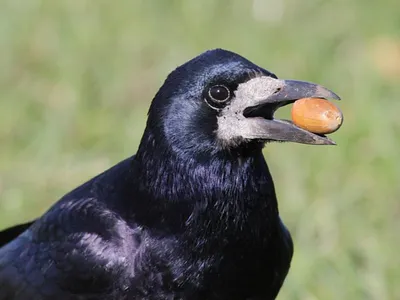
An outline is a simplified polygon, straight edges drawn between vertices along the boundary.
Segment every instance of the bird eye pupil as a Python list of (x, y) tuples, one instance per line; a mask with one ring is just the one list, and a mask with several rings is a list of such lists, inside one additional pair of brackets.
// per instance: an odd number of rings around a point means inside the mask
[(214, 86), (209, 90), (209, 94), (210, 98), (216, 101), (220, 101), (219, 102), (228, 100), (230, 96), (230, 92), (228, 88), (224, 86), (220, 85), (216, 86)]

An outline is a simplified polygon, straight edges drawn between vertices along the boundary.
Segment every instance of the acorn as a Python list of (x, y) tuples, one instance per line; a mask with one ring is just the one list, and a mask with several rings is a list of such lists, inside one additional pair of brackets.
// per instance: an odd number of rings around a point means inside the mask
[(339, 108), (329, 101), (321, 98), (303, 98), (294, 102), (291, 112), (292, 121), (297, 126), (310, 132), (318, 134), (329, 134), (338, 130), (342, 124), (343, 120), (343, 115)]

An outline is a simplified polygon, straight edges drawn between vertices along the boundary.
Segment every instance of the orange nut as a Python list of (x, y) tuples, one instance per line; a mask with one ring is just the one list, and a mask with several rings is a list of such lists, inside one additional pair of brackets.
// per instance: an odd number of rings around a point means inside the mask
[(318, 134), (327, 134), (332, 133), (339, 129), (343, 121), (343, 115), (339, 108), (327, 100), (318, 98), (303, 98), (294, 102), (291, 113), (293, 123), (297, 126), (311, 132)]

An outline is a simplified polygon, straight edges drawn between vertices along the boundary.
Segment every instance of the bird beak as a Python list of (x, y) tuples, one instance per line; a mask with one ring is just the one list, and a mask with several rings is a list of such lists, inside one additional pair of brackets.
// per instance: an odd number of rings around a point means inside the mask
[[(291, 121), (275, 119), (273, 115), (278, 108), (292, 103), (299, 99), (311, 97), (314, 98), (333, 99), (340, 100), (340, 97), (333, 92), (324, 87), (313, 83), (293, 80), (282, 80), (270, 78), (263, 83), (262, 80), (257, 83), (259, 85), (265, 85), (263, 89), (259, 86), (258, 90), (265, 90), (270, 90), (273, 85), (273, 92), (263, 97), (258, 96), (256, 101), (252, 101), (255, 105), (247, 106), (243, 111), (244, 118), (252, 119), (253, 137), (266, 140), (287, 141), (306, 144), (323, 145), (335, 145), (335, 142), (323, 135), (315, 134), (294, 125)], [(252, 90), (257, 90), (254, 86)], [(265, 84), (269, 85), (266, 88)]]

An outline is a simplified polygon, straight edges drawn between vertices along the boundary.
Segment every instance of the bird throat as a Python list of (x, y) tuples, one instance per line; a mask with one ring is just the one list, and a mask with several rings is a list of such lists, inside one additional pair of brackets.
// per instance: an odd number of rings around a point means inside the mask
[(255, 152), (245, 157), (233, 157), (225, 154), (207, 156), (206, 154), (189, 156), (174, 152), (171, 148), (162, 143), (155, 143), (154, 136), (147, 134), (142, 141), (133, 166), (139, 184), (135, 187), (140, 198), (134, 200), (132, 211), (137, 212), (147, 210), (140, 215), (146, 225), (173, 232), (184, 231), (190, 228), (201, 228), (205, 235), (222, 231), (225, 236), (229, 233), (234, 235), (241, 231), (266, 232), (279, 220), (278, 209), (273, 181), (261, 151)]

